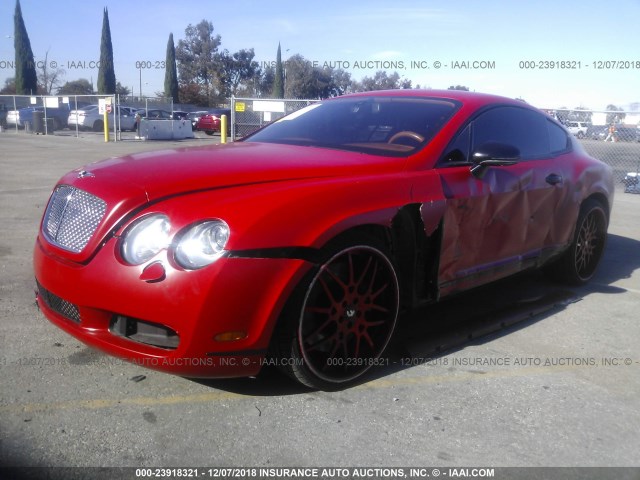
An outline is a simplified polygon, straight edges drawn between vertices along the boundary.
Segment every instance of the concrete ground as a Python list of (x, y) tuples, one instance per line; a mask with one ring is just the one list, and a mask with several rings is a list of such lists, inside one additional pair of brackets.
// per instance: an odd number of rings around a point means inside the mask
[(307, 391), (269, 369), (255, 379), (198, 382), (148, 370), (116, 360), (90, 349), (50, 324), (35, 308), (31, 253), (39, 222), (52, 187), (61, 175), (88, 162), (131, 152), (218, 142), (219, 136), (176, 142), (125, 141), (105, 144), (97, 135), (49, 137), (0, 132), (0, 464), (6, 466), (240, 466), (263, 467), (304, 466), (440, 466), (444, 467), (577, 466), (640, 466), (640, 196), (617, 192), (605, 260), (594, 281), (581, 289), (548, 284), (537, 274), (522, 276), (461, 296), (436, 307), (413, 312), (411, 327), (403, 324), (388, 352), (388, 365), (373, 371), (366, 381), (353, 388), (333, 393)]

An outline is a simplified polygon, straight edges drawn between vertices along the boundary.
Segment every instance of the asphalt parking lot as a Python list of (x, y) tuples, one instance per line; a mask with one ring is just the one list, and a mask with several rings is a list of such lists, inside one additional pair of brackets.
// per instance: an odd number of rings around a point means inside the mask
[(148, 370), (116, 360), (90, 349), (47, 322), (35, 307), (31, 254), (40, 218), (51, 190), (60, 175), (89, 162), (126, 153), (219, 142), (219, 136), (177, 142), (127, 141), (105, 144), (99, 136), (39, 136), (0, 132), (0, 464), (4, 466), (198, 467), (369, 466), (515, 467), (640, 466), (640, 239), (640, 195), (616, 193), (608, 246), (602, 267), (591, 285), (574, 289), (548, 283), (537, 274), (523, 276), (462, 296), (435, 307), (411, 313), (411, 328), (404, 323), (387, 353), (388, 364), (373, 371), (364, 383), (347, 390), (330, 393), (304, 390), (268, 367), (259, 378), (198, 382)]

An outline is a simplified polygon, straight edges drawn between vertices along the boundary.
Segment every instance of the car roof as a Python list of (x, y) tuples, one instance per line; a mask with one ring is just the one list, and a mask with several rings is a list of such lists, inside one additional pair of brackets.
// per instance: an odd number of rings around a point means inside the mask
[(442, 90), (420, 89), (398, 89), (394, 90), (385, 90), (362, 92), (350, 94), (335, 98), (378, 97), (382, 96), (387, 97), (397, 97), (430, 98), (459, 101), (470, 106), (480, 107), (486, 105), (499, 103), (525, 106), (533, 108), (524, 101), (496, 95), (458, 90)]

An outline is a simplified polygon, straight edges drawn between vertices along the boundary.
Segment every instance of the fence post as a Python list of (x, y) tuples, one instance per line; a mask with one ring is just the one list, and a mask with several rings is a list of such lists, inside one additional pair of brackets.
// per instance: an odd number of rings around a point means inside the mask
[(230, 106), (231, 114), (230, 112), (231, 120), (230, 118), (231, 124), (231, 142), (235, 142), (235, 103), (236, 99), (233, 95), (230, 102)]

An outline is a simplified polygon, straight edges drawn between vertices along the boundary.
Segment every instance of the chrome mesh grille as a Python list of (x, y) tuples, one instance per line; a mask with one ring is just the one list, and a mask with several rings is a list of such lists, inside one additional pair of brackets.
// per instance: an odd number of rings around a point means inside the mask
[(106, 211), (106, 203), (101, 199), (93, 195), (70, 186), (63, 185), (56, 188), (46, 210), (43, 225), (43, 231), (48, 241), (64, 249), (77, 253), (82, 251), (97, 228)]

